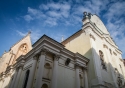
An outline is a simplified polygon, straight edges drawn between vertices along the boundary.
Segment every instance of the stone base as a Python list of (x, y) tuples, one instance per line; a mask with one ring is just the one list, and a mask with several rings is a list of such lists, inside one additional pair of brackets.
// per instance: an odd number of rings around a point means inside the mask
[(92, 88), (117, 88), (114, 82), (110, 83), (105, 82), (103, 81), (98, 77), (98, 78), (92, 80), (91, 87)]

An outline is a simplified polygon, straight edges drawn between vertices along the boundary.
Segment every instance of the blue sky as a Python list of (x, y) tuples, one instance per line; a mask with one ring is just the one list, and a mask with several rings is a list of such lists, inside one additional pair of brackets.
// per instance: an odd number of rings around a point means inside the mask
[(125, 8), (125, 1), (123, 0), (58, 0), (45, 0), (47, 1), (41, 0), (0, 0), (0, 41), (1, 39), (0, 48), (0, 55), (2, 55), (5, 50), (8, 51), (12, 45), (16, 43), (18, 41), (30, 31), (32, 32), (31, 35), (32, 43), (33, 43), (38, 39), (44, 34), (45, 34), (60, 42), (63, 35), (64, 39), (65, 39), (80, 29), (81, 29), (82, 24), (83, 12), (85, 11), (89, 12), (93, 14), (97, 14), (102, 20), (106, 26), (111, 35), (118, 46), (123, 53), (123, 58), (125, 58)]

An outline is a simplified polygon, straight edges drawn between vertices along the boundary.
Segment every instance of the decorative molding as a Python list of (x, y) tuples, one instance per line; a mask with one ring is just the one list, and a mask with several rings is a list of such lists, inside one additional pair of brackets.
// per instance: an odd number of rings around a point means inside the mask
[(116, 57), (118, 55), (113, 51), (113, 53)]
[(37, 54), (33, 56), (33, 60), (38, 60), (39, 59), (39, 55)]
[(48, 52), (50, 51), (44, 48), (42, 48), (40, 52), (41, 55), (46, 55), (47, 51)]
[(108, 49), (108, 46), (105, 44), (103, 44), (103, 47)]
[(60, 55), (55, 54), (54, 56), (54, 60), (57, 60), (58, 61), (60, 57)]
[(25, 60), (21, 60), (21, 62), (17, 63), (20, 65), (17, 65), (17, 69), (22, 69), (25, 63)]
[(70, 58), (67, 58), (65, 62), (65, 65), (68, 66), (71, 60)]
[(95, 41), (96, 40), (94, 36), (91, 34), (90, 33), (90, 38), (91, 38)]
[(80, 66), (80, 65), (76, 63), (75, 66), (75, 68), (79, 68)]
[(25, 69), (22, 70), (26, 70), (30, 68), (30, 66), (31, 68), (33, 63), (29, 65), (23, 68)]

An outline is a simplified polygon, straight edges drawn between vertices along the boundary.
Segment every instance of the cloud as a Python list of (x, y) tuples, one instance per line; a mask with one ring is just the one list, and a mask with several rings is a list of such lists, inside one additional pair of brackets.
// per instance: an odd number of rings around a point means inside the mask
[(24, 18), (24, 19), (29, 22), (34, 19), (29, 15), (25, 15)]
[[(41, 4), (39, 7), (39, 9), (36, 9), (29, 7), (28, 6), (28, 10), (27, 15), (24, 16), (24, 19), (29, 22), (35, 20), (43, 20), (45, 22), (44, 25), (45, 23), (51, 25), (49, 26), (53, 26), (58, 25), (57, 21), (60, 21), (61, 18), (61, 20), (69, 17), (70, 8), (70, 4), (69, 4), (65, 2), (66, 3), (50, 3), (46, 5), (45, 4)], [(54, 19), (54, 20), (51, 19), (55, 18)]]
[[(33, 43), (37, 41), (42, 35), (40, 34), (42, 34), (40, 30), (36, 29), (38, 30), (31, 30), (30, 28), (31, 34), (31, 40)], [(22, 37), (26, 36), (28, 33), (29, 32), (24, 32), (17, 30), (15, 31)]]
[(18, 30), (15, 31), (21, 36), (23, 37), (28, 33), (24, 33)]
[(34, 29), (36, 30), (31, 30), (31, 38), (33, 43), (37, 41), (42, 35), (44, 33), (41, 33), (41, 31), (37, 29), (38, 30)]
[(108, 19), (107, 20), (107, 22), (106, 26), (110, 33), (113, 38), (118, 46), (123, 52), (123, 57), (125, 57), (125, 47), (122, 46), (124, 46), (125, 38), (125, 33), (124, 35), (125, 31), (124, 29), (125, 27), (125, 21), (123, 20), (124, 18), (122, 17), (125, 17), (125, 12), (124, 5), (125, 7), (125, 2), (121, 1), (117, 2), (116, 1), (111, 4), (109, 6), (108, 10), (106, 14), (104, 14), (104, 18)]
[[(80, 0), (74, 1), (76, 0), (71, 0), (68, 2), (63, 1), (57, 2), (51, 2), (47, 4), (43, 4), (39, 5), (37, 9), (35, 8), (28, 7), (27, 13), (24, 17), (24, 19), (28, 22), (32, 21), (37, 20), (38, 23), (42, 23), (43, 26), (55, 27), (61, 25), (66, 26), (70, 26), (75, 27), (76, 25), (80, 27), (82, 26), (80, 25), (82, 22), (83, 12), (85, 11), (89, 12), (93, 14), (97, 14), (101, 19), (104, 18), (102, 21), (106, 24), (106, 28), (107, 28), (111, 35), (118, 45), (120, 49), (124, 52), (125, 52), (125, 48), (122, 48), (123, 45), (125, 41), (124, 36), (125, 38), (125, 29), (124, 31), (125, 25), (124, 27), (125, 22), (123, 17), (125, 17), (125, 12), (124, 5), (125, 7), (125, 2), (121, 0), (120, 1), (114, 0), (94, 0)], [(33, 38), (34, 42), (39, 36), (36, 36), (41, 34), (37, 33), (41, 31), (39, 31), (34, 34), (34, 40)], [(59, 40), (58, 37), (51, 36), (54, 38), (58, 40)], [(125, 53), (124, 56), (125, 58)], [(120, 38), (120, 42), (119, 40)]]

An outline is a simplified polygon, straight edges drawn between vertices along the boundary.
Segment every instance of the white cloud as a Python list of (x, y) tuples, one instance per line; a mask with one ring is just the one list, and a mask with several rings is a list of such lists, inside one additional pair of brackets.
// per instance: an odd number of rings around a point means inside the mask
[(24, 18), (24, 19), (29, 22), (34, 19), (29, 15), (25, 15)]
[[(42, 34), (40, 30), (36, 29), (34, 30), (30, 30), (31, 32), (31, 40), (33, 43), (37, 41), (42, 35), (40, 34)], [(28, 33), (29, 32), (24, 32), (17, 30), (15, 31), (22, 37), (26, 36)]]
[[(30, 7), (28, 7), (28, 13), (27, 11), (28, 14), (24, 16), (24, 19), (29, 22), (30, 21), (35, 20), (38, 19), (36, 20), (41, 20), (41, 19), (45, 21), (45, 23), (50, 24), (52, 25), (50, 26), (54, 25), (52, 26), (58, 25), (57, 20), (58, 22), (61, 18), (62, 21), (62, 18), (68, 18), (69, 16), (70, 8), (70, 4), (69, 4), (65, 2), (66, 3), (50, 3), (46, 5), (45, 4), (41, 4), (39, 7), (39, 9), (34, 9)], [(50, 20), (53, 19), (54, 18), (54, 20)]]
[(43, 4), (42, 4), (38, 7), (41, 9), (48, 10), (49, 8), (47, 5)]
[[(120, 49), (125, 52), (125, 49), (121, 47), (124, 43), (122, 42), (125, 42), (124, 36), (125, 37), (124, 33), (125, 29), (124, 31), (125, 25), (124, 27), (125, 22), (121, 16), (125, 16), (125, 12), (124, 5), (125, 7), (125, 2), (114, 0), (95, 0), (78, 0), (76, 1), (70, 0), (70, 2), (64, 2), (64, 1), (56, 3), (52, 2), (51, 2), (47, 4), (41, 4), (38, 9), (36, 9), (29, 7), (28, 8), (27, 14), (24, 17), (25, 20), (29, 22), (35, 20), (40, 20), (40, 22), (44, 25), (53, 26), (57, 26), (59, 24), (63, 24), (72, 26), (79, 25), (80, 22), (81, 24), (83, 12), (85, 11), (90, 12), (90, 13), (99, 15), (99, 16), (104, 18), (106, 21), (107, 19), (106, 24), (107, 22), (106, 26), (109, 31), (111, 35), (118, 45), (119, 47), (120, 45)], [(37, 31), (34, 35), (34, 40), (33, 38), (34, 42), (39, 36), (36, 36), (40, 34)], [(73, 2), (76, 2), (76, 4), (73, 4)], [(121, 40), (118, 42), (119, 38)], [(60, 39), (55, 38), (58, 40)], [(103, 12), (104, 10), (104, 14)], [(125, 54), (124, 55), (125, 57)]]
[(54, 18), (48, 17), (45, 21), (45, 26), (46, 24), (50, 26), (54, 26), (57, 25), (57, 20)]
[(21, 36), (23, 37), (28, 33), (24, 33), (18, 30), (15, 31)]
[(33, 43), (37, 41), (42, 35), (41, 31), (37, 29), (38, 30), (34, 29), (36, 30), (31, 30), (31, 38)]
[(124, 29), (125, 27), (125, 22), (122, 17), (125, 16), (125, 12), (124, 5), (125, 7), (125, 2), (115, 2), (111, 4), (110, 5), (107, 12), (104, 16), (107, 20), (107, 24), (106, 25), (111, 35), (115, 41), (116, 43), (123, 52), (123, 57), (125, 57), (125, 47), (122, 46), (124, 46), (125, 38), (125, 33), (124, 35), (125, 31)]

